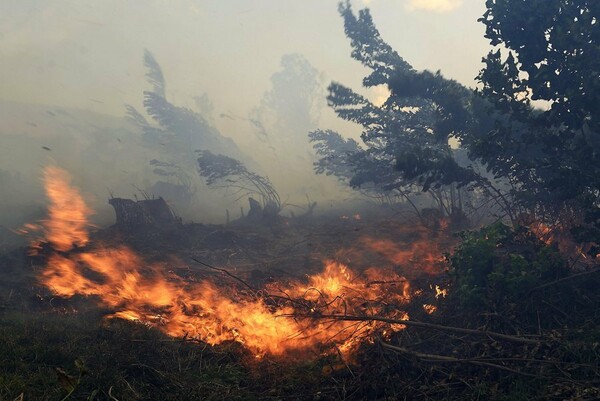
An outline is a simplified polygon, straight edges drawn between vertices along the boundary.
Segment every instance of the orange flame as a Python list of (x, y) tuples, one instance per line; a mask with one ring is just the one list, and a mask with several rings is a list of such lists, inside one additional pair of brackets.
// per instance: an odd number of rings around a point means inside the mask
[(86, 245), (89, 239), (87, 230), (88, 222), (88, 217), (92, 214), (92, 210), (88, 208), (83, 199), (76, 189), (70, 186), (70, 175), (65, 171), (53, 166), (48, 166), (44, 171), (44, 178), (46, 193), (50, 200), (49, 213), (49, 219), (43, 222), (46, 229), (46, 238), (53, 245), (56, 250), (65, 251), (72, 249), (74, 245), (81, 247)]
[(390, 263), (397, 266), (405, 264), (408, 262), (413, 266), (417, 266), (419, 269), (411, 271), (420, 273), (424, 272), (431, 275), (435, 275), (441, 272), (440, 266), (443, 265), (443, 261), (442, 252), (438, 243), (430, 240), (429, 238), (417, 238), (413, 240), (408, 244), (400, 244), (388, 239), (377, 239), (366, 236), (361, 239), (362, 245), (368, 249), (378, 254)]
[[(326, 261), (322, 274), (307, 276), (307, 282), (269, 283), (265, 292), (255, 293), (220, 286), (210, 281), (187, 281), (170, 271), (165, 265), (149, 263), (125, 246), (113, 247), (90, 243), (88, 218), (92, 213), (77, 190), (71, 186), (69, 174), (56, 167), (47, 167), (44, 172), (46, 190), (50, 202), (48, 219), (42, 222), (47, 241), (55, 250), (48, 255), (47, 265), (39, 277), (40, 281), (58, 296), (69, 297), (77, 294), (96, 297), (99, 303), (114, 310), (110, 317), (138, 321), (157, 328), (171, 336), (182, 336), (199, 339), (210, 344), (235, 341), (243, 344), (259, 356), (266, 353), (280, 355), (292, 350), (307, 350), (333, 344), (342, 352), (350, 352), (362, 341), (378, 330), (387, 333), (403, 329), (404, 325), (392, 325), (370, 321), (351, 322), (334, 319), (310, 319), (326, 315), (383, 315), (409, 318), (401, 309), (411, 298), (410, 286), (407, 280), (391, 270), (369, 269), (359, 276), (346, 265), (335, 261)], [(392, 255), (393, 249), (385, 243), (382, 249), (396, 260), (405, 254)]]

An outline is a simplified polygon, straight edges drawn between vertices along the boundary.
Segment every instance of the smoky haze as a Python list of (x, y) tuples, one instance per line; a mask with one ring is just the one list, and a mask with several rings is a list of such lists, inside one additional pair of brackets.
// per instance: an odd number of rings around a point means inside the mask
[[(331, 128), (355, 139), (360, 133), (359, 127), (338, 120), (326, 104), (327, 86), (333, 79), (360, 90), (363, 68), (349, 57), (350, 48), (335, 1), (312, 0), (300, 2), (265, 1), (258, 3), (242, 1), (154, 0), (60, 1), (25, 0), (0, 4), (0, 161), (0, 225), (6, 230), (42, 216), (45, 199), (40, 180), (42, 167), (52, 163), (69, 170), (95, 211), (97, 224), (111, 224), (115, 217), (107, 201), (110, 196), (123, 197), (163, 196), (186, 221), (224, 223), (226, 208), (235, 219), (247, 205), (247, 197), (242, 193), (209, 188), (197, 171), (196, 150), (208, 150), (240, 160), (248, 169), (268, 178), (280, 194), (285, 214), (305, 207), (308, 199), (316, 201), (323, 210), (336, 200), (360, 197), (337, 184), (335, 178), (315, 175), (312, 167), (315, 157), (306, 133), (318, 127)], [(483, 3), (454, 1), (355, 1), (356, 8), (369, 7), (384, 37), (418, 69), (443, 69), (446, 74), (470, 86), (480, 66), (479, 59), (487, 50), (482, 27), (476, 21), (483, 11)], [(386, 99), (385, 87), (362, 91), (376, 103)]]

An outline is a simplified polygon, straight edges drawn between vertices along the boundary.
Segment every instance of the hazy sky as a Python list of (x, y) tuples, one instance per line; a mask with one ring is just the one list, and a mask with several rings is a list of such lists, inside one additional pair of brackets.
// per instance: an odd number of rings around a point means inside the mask
[[(123, 103), (140, 106), (144, 84), (143, 49), (149, 49), (162, 66), (167, 83), (167, 97), (177, 105), (193, 105), (192, 97), (206, 92), (213, 101), (216, 111), (245, 115), (269, 88), (269, 77), (278, 70), (281, 56), (287, 53), (301, 53), (322, 73), (325, 81), (337, 80), (359, 90), (363, 68), (349, 57), (350, 49), (337, 8), (337, 0), (70, 0), (6, 0), (0, 2), (0, 99), (82, 108), (117, 115), (124, 115)], [(383, 37), (409, 62), (419, 69), (441, 70), (447, 76), (471, 86), (489, 46), (483, 36), (484, 26), (476, 21), (484, 9), (484, 0), (353, 0), (354, 11), (368, 5)]]

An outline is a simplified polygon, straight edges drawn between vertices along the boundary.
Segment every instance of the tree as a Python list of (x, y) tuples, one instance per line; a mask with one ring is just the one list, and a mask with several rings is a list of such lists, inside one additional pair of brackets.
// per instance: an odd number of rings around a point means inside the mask
[(311, 176), (311, 170), (314, 157), (310, 144), (306, 136), (307, 132), (316, 128), (324, 102), (324, 92), (319, 72), (302, 54), (286, 54), (281, 57), (279, 70), (273, 73), (270, 78), (270, 87), (263, 95), (259, 104), (250, 113), (248, 119), (260, 143), (252, 143), (251, 145), (266, 169), (270, 170), (270, 177), (281, 191), (296, 198), (314, 190), (319, 190), (320, 183)]
[[(320, 160), (315, 163), (316, 172), (336, 175), (354, 187), (368, 186), (384, 193), (394, 192), (404, 197), (418, 189), (430, 192), (447, 214), (452, 214), (460, 205), (459, 189), (470, 185), (490, 183), (479, 174), (471, 161), (460, 164), (455, 151), (449, 144), (449, 137), (455, 134), (456, 128), (447, 121), (449, 111), (456, 118), (471, 118), (471, 109), (466, 107), (472, 96), (472, 91), (454, 81), (445, 79), (439, 73), (417, 72), (382, 39), (372, 20), (368, 9), (360, 10), (357, 17), (353, 12), (349, 2), (340, 3), (339, 10), (344, 20), (345, 32), (351, 42), (353, 57), (371, 70), (370, 74), (363, 79), (363, 86), (370, 87), (386, 84), (392, 90), (392, 94), (382, 106), (376, 106), (365, 97), (338, 83), (332, 83), (329, 87), (328, 103), (341, 119), (357, 123), (364, 128), (361, 137), (363, 148), (350, 141), (344, 141), (338, 133), (320, 129), (309, 134)], [(443, 189), (450, 191), (449, 202), (444, 202)]]
[(262, 208), (266, 210), (271, 209), (275, 215), (281, 210), (282, 206), (280, 197), (268, 178), (262, 176), (248, 169), (244, 164), (237, 160), (227, 156), (213, 153), (206, 150), (204, 151), (199, 151), (197, 160), (199, 173), (206, 181), (207, 185), (214, 186), (233, 191), (233, 194), (238, 196), (238, 199), (244, 196), (258, 196), (261, 200)]
[[(479, 189), (495, 199), (514, 221), (523, 212), (555, 223), (559, 214), (585, 212), (589, 223), (600, 225), (600, 139), (599, 126), (600, 68), (599, 23), (600, 3), (592, 1), (553, 0), (549, 1), (488, 0), (486, 12), (481, 20), (487, 26), (486, 36), (496, 48), (484, 60), (484, 67), (478, 77), (480, 89), (472, 90), (437, 73), (417, 72), (381, 39), (367, 9), (355, 16), (348, 2), (340, 4), (340, 9), (353, 49), (352, 56), (374, 71), (362, 81), (365, 87), (387, 83), (392, 95), (382, 107), (376, 107), (354, 92), (337, 84), (330, 85), (329, 103), (342, 118), (359, 123), (365, 127), (362, 137), (366, 149), (354, 153), (351, 182), (360, 184), (361, 176), (371, 180), (373, 175), (385, 180), (393, 187), (418, 183), (425, 189), (452, 183)], [(469, 158), (460, 162), (456, 151), (447, 146), (448, 137), (456, 137)], [(531, 100), (545, 101), (551, 105), (547, 110), (535, 108)], [(395, 173), (382, 174), (386, 163)], [(510, 50), (507, 56), (502, 55), (501, 46)], [(370, 158), (372, 167), (363, 163)]]
[[(491, 163), (493, 169), (504, 175), (509, 168), (518, 169), (517, 177), (530, 208), (543, 209), (577, 208), (586, 212), (588, 222), (600, 225), (600, 60), (600, 3), (592, 0), (534, 0), (525, 2), (514, 0), (487, 0), (487, 10), (480, 20), (486, 27), (486, 36), (497, 49), (484, 58), (485, 66), (478, 77), (483, 86), (479, 94), (490, 102), (494, 125), (492, 130), (480, 137), (479, 146), (471, 141), (472, 154)], [(511, 146), (501, 147), (497, 155), (487, 153), (484, 148), (500, 138)], [(536, 110), (529, 105), (528, 92), (533, 100), (549, 103), (547, 110)], [(514, 162), (509, 157), (513, 148), (520, 151)], [(502, 61), (501, 46), (509, 50), (506, 60)]]
[[(144, 56), (144, 63), (147, 69), (146, 77), (153, 90), (144, 91), (144, 106), (148, 115), (152, 118), (153, 124), (131, 105), (126, 105), (128, 116), (142, 131), (146, 145), (156, 150), (160, 156), (150, 161), (154, 174), (161, 177), (161, 181), (157, 182), (154, 189), (161, 193), (167, 192), (171, 196), (175, 196), (185, 203), (192, 201), (201, 184), (197, 171), (196, 156), (194, 152), (197, 149), (209, 150), (241, 159), (249, 160), (230, 138), (226, 138), (201, 115), (189, 109), (173, 105), (166, 98), (166, 86), (162, 69), (152, 54), (146, 49)], [(206, 96), (199, 98), (198, 102), (209, 108), (209, 99)]]
[(271, 75), (271, 89), (263, 94), (260, 105), (251, 112), (250, 120), (258, 130), (259, 138), (274, 147), (276, 152), (303, 157), (307, 157), (309, 145), (306, 139), (305, 133), (316, 127), (322, 106), (322, 88), (318, 71), (301, 54), (286, 54), (281, 57), (281, 70)]

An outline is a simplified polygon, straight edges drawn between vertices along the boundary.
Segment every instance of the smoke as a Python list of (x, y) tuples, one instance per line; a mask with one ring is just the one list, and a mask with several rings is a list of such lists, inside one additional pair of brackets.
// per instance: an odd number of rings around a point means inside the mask
[(443, 13), (455, 10), (462, 5), (463, 1), (461, 0), (409, 0), (407, 7), (411, 10), (423, 10)]
[[(208, 187), (198, 171), (197, 157), (205, 150), (234, 157), (268, 179), (284, 199), (284, 207), (293, 208), (306, 202), (307, 197), (320, 202), (326, 196), (336, 196), (335, 181), (330, 178), (316, 177), (313, 171), (314, 154), (307, 133), (318, 126), (325, 95), (321, 74), (300, 54), (283, 55), (279, 70), (273, 73), (270, 88), (245, 116), (232, 116), (222, 112), (216, 119), (213, 103), (207, 93), (193, 97), (193, 107), (182, 107), (169, 98), (167, 81), (159, 61), (148, 50), (140, 60), (146, 67), (147, 89), (138, 95), (143, 99), (143, 109), (125, 104), (121, 116), (115, 117), (85, 110), (2, 101), (1, 115), (5, 131), (0, 137), (4, 145), (1, 149), (0, 183), (5, 190), (0, 198), (0, 224), (13, 227), (32, 219), (45, 202), (40, 183), (41, 169), (51, 161), (74, 173), (77, 185), (81, 187), (88, 203), (99, 212), (95, 217), (96, 223), (106, 225), (115, 221), (107, 200), (111, 197), (139, 198), (162, 197), (187, 221), (222, 223), (229, 208), (234, 219), (240, 208), (247, 208), (247, 196), (243, 193)], [(218, 120), (228, 120), (225, 128), (235, 132), (231, 137), (218, 128)]]
[[(325, 103), (326, 87), (333, 79), (359, 87), (363, 69), (349, 58), (350, 51), (335, 4), (316, 0), (285, 4), (274, 0), (250, 5), (243, 1), (198, 3), (192, 0), (173, 3), (160, 0), (87, 2), (29, 0), (0, 3), (0, 50), (3, 55), (0, 78), (0, 223), (4, 231), (40, 217), (46, 199), (41, 187), (41, 171), (51, 162), (71, 171), (87, 202), (96, 210), (95, 224), (113, 224), (115, 214), (106, 201), (111, 196), (124, 197), (163, 196), (186, 221), (224, 223), (227, 208), (234, 220), (248, 201), (206, 186), (196, 170), (196, 150), (209, 150), (239, 159), (251, 170), (270, 180), (286, 206), (284, 215), (306, 205), (307, 196), (318, 203), (317, 212), (331, 206), (335, 199), (346, 199), (350, 193), (337, 185), (334, 179), (313, 174), (314, 153), (306, 134), (316, 128), (333, 129), (356, 139), (360, 133), (359, 127), (336, 118)], [(409, 59), (417, 59), (415, 65), (427, 67), (422, 46), (407, 33), (425, 17), (406, 11), (404, 2), (393, 2), (382, 8), (381, 2), (373, 2), (373, 16), (389, 31)], [(471, 13), (472, 27), (461, 18), (460, 49), (473, 48), (471, 60), (463, 53), (430, 63), (434, 68), (443, 67), (449, 74), (465, 81), (476, 75), (481, 45), (467, 46), (464, 38), (481, 38), (475, 19), (480, 8), (465, 4), (458, 11)], [(451, 21), (439, 20), (437, 30), (419, 34), (428, 46), (427, 53), (439, 55), (442, 49), (452, 48), (445, 33), (438, 49), (435, 38)], [(152, 139), (142, 122), (129, 118), (126, 104), (139, 113), (158, 136)], [(168, 109), (186, 119), (160, 123), (159, 113)], [(148, 77), (150, 63), (143, 50), (149, 49), (161, 73)], [(184, 181), (190, 190), (186, 193), (177, 190)], [(219, 138), (220, 147), (206, 138)], [(201, 135), (189, 127), (200, 126)], [(153, 103), (143, 91), (155, 96)], [(454, 74), (452, 64), (461, 65)], [(393, 15), (393, 24), (385, 22)], [(448, 61), (450, 68), (439, 64)], [(172, 174), (179, 168), (184, 173)]]

